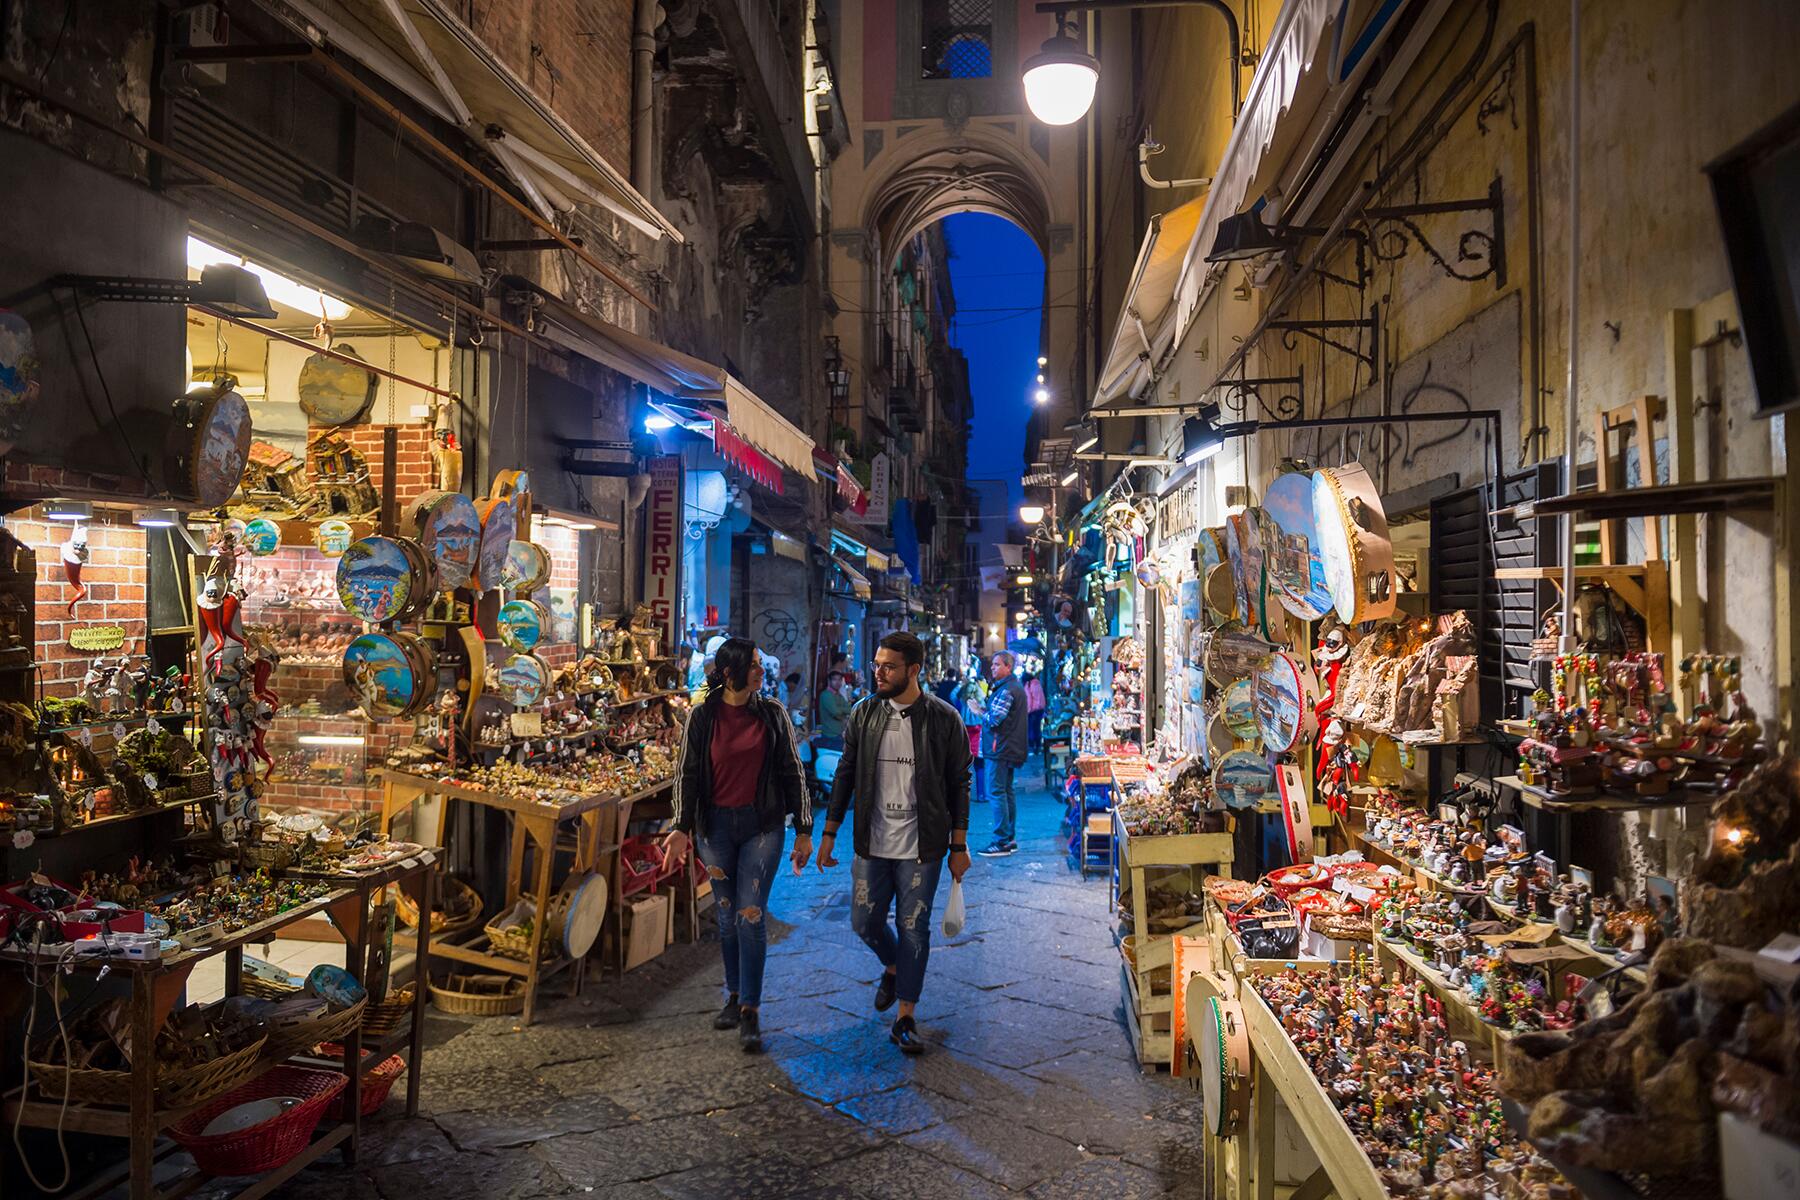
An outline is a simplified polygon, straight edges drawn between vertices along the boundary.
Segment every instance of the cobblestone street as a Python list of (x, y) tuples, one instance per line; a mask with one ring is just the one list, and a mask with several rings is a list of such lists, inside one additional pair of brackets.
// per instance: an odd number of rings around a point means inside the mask
[[(508, 1018), (465, 1023), (433, 1016), (420, 1120), (377, 1118), (358, 1167), (316, 1166), (277, 1195), (409, 1200), (427, 1196), (520, 1197), (589, 1194), (614, 1200), (726, 1200), (741, 1197), (1139, 1197), (1199, 1194), (1201, 1142), (1197, 1098), (1184, 1085), (1137, 1070), (1120, 1013), (1119, 958), (1110, 936), (1104, 879), (1075, 874), (1060, 852), (1060, 807), (1041, 791), (1020, 794), (1020, 853), (998, 861), (977, 858), (966, 882), (969, 924), (954, 942), (937, 934), (918, 1018), (931, 1052), (908, 1060), (887, 1040), (888, 1019), (871, 1007), (878, 962), (850, 930), (848, 844), (830, 874), (784, 875), (770, 900), (772, 941), (763, 1012), (767, 1054), (749, 1057), (709, 1023), (721, 1000), (717, 942), (678, 946), (620, 981), (592, 978), (582, 999), (558, 998), (523, 1032)], [(990, 809), (976, 804), (971, 844), (985, 845)]]

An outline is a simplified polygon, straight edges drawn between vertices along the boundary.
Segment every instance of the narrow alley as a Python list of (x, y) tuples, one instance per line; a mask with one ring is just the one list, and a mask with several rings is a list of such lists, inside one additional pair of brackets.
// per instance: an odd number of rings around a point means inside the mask
[[(1119, 958), (1108, 925), (1106, 881), (1077, 875), (1060, 852), (1060, 804), (1036, 789), (1020, 796), (1020, 851), (1009, 859), (977, 859), (966, 882), (970, 918), (962, 936), (948, 942), (936, 933), (919, 1020), (931, 1051), (909, 1060), (887, 1041), (888, 1018), (870, 1005), (879, 966), (849, 927), (849, 866), (780, 880), (769, 903), (774, 918), (764, 1013), (766, 1054), (742, 1055), (732, 1034), (712, 1030), (721, 973), (715, 939), (680, 946), (623, 979), (593, 977), (581, 999), (560, 998), (527, 1030), (511, 1018), (464, 1022), (432, 1015), (433, 1049), (426, 1055), (422, 1119), (390, 1117), (371, 1126), (358, 1167), (317, 1164), (277, 1194), (281, 1199), (408, 1200), (433, 1194), (516, 1198), (578, 1194), (616, 1200), (835, 1197), (1141, 1197), (1200, 1194), (1202, 1139), (1196, 1093), (1165, 1075), (1140, 1075), (1119, 1014)], [(977, 803), (972, 822), (978, 836), (989, 809)]]

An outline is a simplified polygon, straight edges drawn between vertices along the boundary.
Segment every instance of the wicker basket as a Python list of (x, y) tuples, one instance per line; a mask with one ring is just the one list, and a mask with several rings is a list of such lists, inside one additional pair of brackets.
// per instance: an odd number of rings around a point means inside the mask
[[(341, 1073), (282, 1065), (187, 1115), (168, 1129), (169, 1136), (191, 1154), (200, 1170), (210, 1176), (246, 1176), (264, 1173), (287, 1163), (306, 1148), (329, 1104), (339, 1096), (349, 1080)], [(247, 1129), (208, 1137), (201, 1133), (212, 1120), (241, 1103), (279, 1096), (300, 1096), (301, 1102), (272, 1118)]]
[(1130, 967), (1135, 970), (1136, 966), (1136, 948), (1137, 939), (1135, 934), (1125, 936), (1121, 939), (1120, 947), (1123, 958)]
[[(573, 892), (560, 891), (551, 898), (547, 913), (542, 916), (544, 931), (539, 948), (540, 961), (552, 959), (562, 954), (561, 932), (574, 898)], [(521, 961), (528, 961), (530, 957), (531, 930), (523, 926), (501, 928), (493, 921), (484, 926), (493, 953)]]
[[(483, 903), (478, 893), (468, 884), (450, 874), (439, 874), (438, 879), (440, 887), (440, 903), (451, 897), (460, 902), (433, 909), (431, 916), (431, 934), (435, 937), (459, 933), (479, 924)], [(417, 903), (395, 884), (387, 890), (395, 908), (396, 918), (408, 928), (417, 929), (419, 919)], [(453, 917), (447, 909), (459, 908), (466, 915)]]
[(392, 991), (386, 1000), (368, 1004), (363, 1017), (362, 1026), (364, 1035), (368, 1037), (384, 1037), (411, 1019), (414, 1000), (413, 986), (409, 986)]
[(301, 990), (300, 986), (262, 978), (246, 972), (241, 976), (241, 988), (242, 994), (256, 998), (279, 1001), (294, 996)]
[(341, 1039), (361, 1024), (367, 1004), (365, 997), (345, 1009), (318, 1019), (298, 1021), (286, 1027), (271, 1031), (268, 1042), (268, 1053), (274, 1057), (284, 1058), (323, 1042)]
[[(385, 1101), (393, 1087), (406, 1071), (406, 1060), (397, 1054), (390, 1056), (365, 1072), (362, 1082), (360, 1097), (361, 1115), (367, 1117), (376, 1112)], [(344, 1120), (345, 1097), (341, 1093), (332, 1099), (326, 1110), (326, 1119), (334, 1122)], [(343, 1046), (334, 1044), (328, 1044), (320, 1047), (321, 1052), (328, 1057), (342, 1058)], [(370, 1052), (365, 1050), (362, 1056), (365, 1062)]]
[[(263, 1037), (222, 1058), (192, 1067), (170, 1067), (158, 1064), (154, 1105), (159, 1109), (177, 1109), (199, 1104), (232, 1089), (254, 1070), (268, 1039)], [(76, 1103), (121, 1106), (130, 1105), (131, 1072), (71, 1067), (32, 1061), (28, 1064), (42, 1093), (48, 1098)]]
[(432, 1005), (444, 1012), (457, 1015), (494, 1016), (513, 1014), (523, 1010), (526, 986), (522, 979), (507, 975), (452, 975), (441, 987), (436, 981), (429, 984)]

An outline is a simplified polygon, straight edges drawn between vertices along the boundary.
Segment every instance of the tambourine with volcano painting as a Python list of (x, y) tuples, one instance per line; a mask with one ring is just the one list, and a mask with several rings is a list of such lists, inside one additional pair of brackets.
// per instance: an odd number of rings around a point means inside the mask
[(437, 588), (442, 591), (453, 591), (467, 586), (474, 574), (482, 533), (481, 523), (474, 502), (459, 492), (427, 492), (414, 504), (412, 516), (417, 539), (431, 560), (435, 571)]
[(372, 536), (352, 543), (338, 560), (336, 575), (337, 594), (347, 611), (367, 622), (378, 623), (405, 619), (428, 598), (430, 587), (429, 564), (422, 551), (408, 539)]
[(210, 508), (226, 504), (238, 487), (251, 450), (252, 422), (248, 404), (236, 390), (226, 389), (191, 394), (176, 400), (166, 439), (165, 452), (168, 487), (180, 498)]
[(517, 531), (517, 512), (511, 499), (491, 497), (475, 503), (481, 527), (475, 585), (484, 592), (504, 586), (509, 553)]
[(509, 545), (507, 561), (502, 573), (503, 585), (516, 594), (527, 596), (548, 584), (551, 568), (548, 553), (537, 544), (515, 538)]
[(342, 667), (344, 681), (371, 719), (411, 717), (421, 712), (432, 701), (436, 671), (436, 655), (429, 642), (410, 633), (372, 631), (356, 637), (344, 651)]

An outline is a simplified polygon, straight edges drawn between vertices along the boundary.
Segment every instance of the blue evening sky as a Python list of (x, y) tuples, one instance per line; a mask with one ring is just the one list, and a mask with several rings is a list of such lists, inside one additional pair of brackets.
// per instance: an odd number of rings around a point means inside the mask
[(1024, 432), (1033, 407), (1044, 290), (1044, 269), (1041, 254), (1032, 239), (1014, 225), (998, 217), (970, 213), (946, 217), (943, 228), (949, 245), (952, 283), (958, 312), (950, 340), (968, 357), (974, 413), (968, 455), (968, 478), (1004, 478), (1010, 489), (1009, 512), (1020, 504)]

